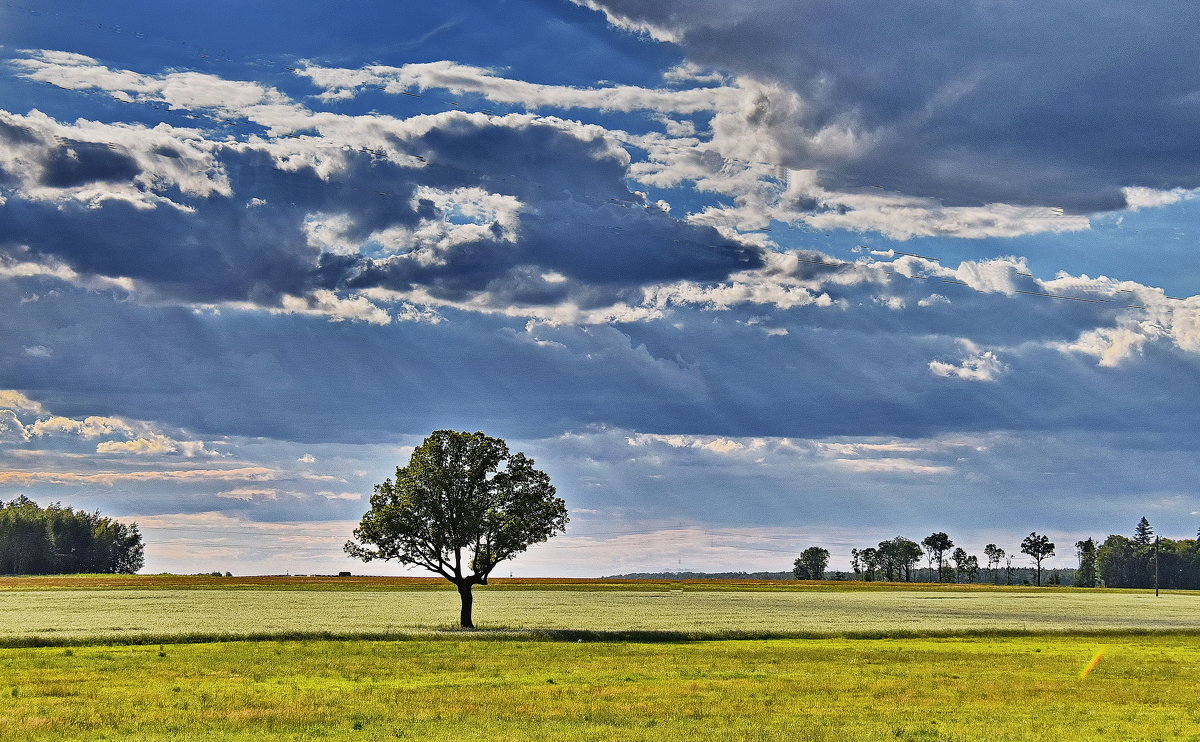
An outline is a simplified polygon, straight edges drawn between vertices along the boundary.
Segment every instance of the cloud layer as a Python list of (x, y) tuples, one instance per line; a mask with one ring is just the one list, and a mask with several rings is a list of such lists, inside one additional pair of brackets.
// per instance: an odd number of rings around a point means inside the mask
[[(338, 540), (310, 534), (349, 531), (371, 490), (434, 428), (483, 429), (538, 457), (578, 515), (561, 562), (595, 570), (605, 543), (672, 545), (735, 569), (753, 548), (787, 565), (786, 550), (828, 538), (847, 548), (936, 527), (987, 543), (999, 522), (1030, 530), (1110, 529), (1141, 516), (1191, 535), (1200, 352), (1200, 300), (1189, 286), (1187, 235), (1196, 233), (1193, 65), (1178, 63), (1188, 43), (1156, 3), (1133, 19), (1114, 6), (1059, 5), (1034, 12), (997, 4), (872, 6), (837, 4), (668, 2), (650, 5), (591, 0), (582, 6), (517, 4), (511, 17), (474, 3), (412, 14), (413, 38), (358, 37), (324, 45), (294, 28), (286, 40), (229, 38), (230, 54), (202, 61), (149, 34), (144, 48), (71, 37), (64, 25), (6, 26), (0, 119), (0, 308), (0, 500), (23, 494), (141, 518), (160, 530), (162, 564), (184, 565), (187, 551), (288, 566), (271, 555), (310, 535), (312, 563), (341, 568)], [(1173, 298), (1138, 269), (1169, 254), (1179, 263)], [(495, 42), (533, 34), (564, 48)], [(1103, 262), (1119, 237), (1125, 258)], [(1080, 269), (1084, 257), (1116, 268)], [(611, 572), (638, 567), (613, 557)]]
[(1189, 62), (1197, 10), (1162, 1), (1143, 4), (1060, 2), (1051, 7), (988, 3), (923, 3), (817, 2), (798, 6), (785, 0), (756, 0), (732, 6), (709, 0), (677, 0), (649, 5), (622, 0), (577, 0), (579, 4), (603, 11), (612, 23), (680, 46), (691, 63), (754, 79), (778, 90), (758, 99), (755, 135), (788, 167), (821, 169), (829, 187), (872, 186), (935, 199), (948, 206), (996, 203), (1060, 207), (1076, 214), (1115, 209), (1128, 204), (1127, 185), (1162, 190), (1197, 187), (1197, 149), (1190, 134), (1196, 124), (1200, 76)]

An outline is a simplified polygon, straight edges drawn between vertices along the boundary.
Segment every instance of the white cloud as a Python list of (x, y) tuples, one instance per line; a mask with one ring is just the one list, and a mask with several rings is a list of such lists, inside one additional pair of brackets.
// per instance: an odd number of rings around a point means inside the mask
[(11, 443), (18, 443), (30, 440), (30, 435), (14, 411), (7, 409), (0, 408), (0, 442)]
[(934, 474), (938, 475), (951, 473), (955, 470), (951, 466), (936, 465), (921, 461), (899, 458), (888, 458), (886, 459), (835, 459), (833, 463), (841, 467), (852, 471), (864, 473), (886, 473), (917, 474), (921, 475)]
[(676, 84), (722, 84), (727, 82), (727, 76), (719, 71), (706, 69), (692, 62), (685, 61), (663, 72), (663, 78), (666, 82)]
[(158, 455), (179, 454), (187, 458), (202, 456), (214, 457), (221, 454), (216, 451), (209, 450), (204, 441), (185, 441), (175, 440), (159, 433), (153, 433), (125, 441), (105, 441), (98, 443), (96, 449), (97, 453), (106, 454)]
[(740, 229), (762, 229), (772, 220), (824, 230), (874, 231), (896, 240), (935, 236), (975, 239), (991, 237), (1013, 237), (1035, 233), (1082, 231), (1090, 228), (1088, 217), (1063, 214), (1061, 209), (990, 204), (982, 206), (946, 207), (934, 199), (913, 197), (877, 189), (849, 191), (825, 188), (815, 170), (787, 170), (787, 187), (780, 187), (773, 168), (718, 158), (722, 177), (715, 177), (711, 167), (700, 158), (683, 154), (661, 159), (665, 166), (641, 165), (630, 171), (660, 185), (665, 181), (694, 180), (699, 188), (735, 196), (737, 205), (710, 208), (704, 219), (709, 222), (720, 219)]
[(281, 473), (265, 467), (241, 467), (226, 469), (164, 470), (84, 473), (75, 472), (21, 471), (0, 471), (0, 486), (25, 486), (37, 484), (68, 484), (112, 486), (120, 482), (149, 482), (250, 481), (267, 481), (279, 478)]
[[(414, 230), (404, 233), (402, 239), (396, 241), (410, 246), (415, 242), (418, 247), (409, 254), (424, 265), (436, 265), (442, 263), (444, 252), (457, 245), (483, 240), (496, 239), (515, 244), (519, 235), (519, 216), (523, 206), (519, 200), (512, 196), (488, 192), (478, 187), (458, 188), (447, 190), (423, 185), (415, 189), (412, 199), (414, 209), (423, 201), (436, 207), (439, 218), (423, 218)], [(382, 235), (374, 235), (375, 241), (386, 244)]]
[(317, 461), (316, 457), (309, 453), (305, 453), (305, 454), (298, 458), (297, 461), (303, 463), (309, 464), (314, 463)]
[(224, 80), (218, 76), (188, 71), (168, 73), (160, 76), (143, 75), (127, 70), (113, 70), (88, 57), (42, 50), (31, 52), (27, 58), (14, 60), (12, 64), (24, 70), (24, 76), (34, 80), (51, 83), (60, 87), (79, 90), (96, 89), (112, 92), (124, 92), (131, 101), (162, 101), (172, 108), (189, 110), (203, 108), (213, 109), (217, 114), (234, 117), (251, 108), (288, 108), (293, 105), (285, 95), (274, 89), (253, 82)]
[(890, 454), (909, 454), (923, 452), (929, 444), (893, 440), (885, 442), (818, 441), (813, 444), (816, 450), (823, 455), (839, 457), (853, 456), (857, 457), (869, 455)]
[(960, 341), (967, 354), (957, 365), (952, 363), (938, 360), (930, 361), (928, 367), (934, 375), (942, 377), (953, 377), (969, 381), (993, 382), (1006, 372), (1007, 368), (993, 351), (983, 351), (977, 348), (969, 340)]
[(1128, 209), (1135, 210), (1146, 208), (1155, 208), (1176, 203), (1183, 200), (1196, 198), (1196, 190), (1178, 188), (1167, 190), (1163, 190), (1141, 187), (1126, 187), (1121, 189), (1126, 201)]
[(42, 405), (19, 392), (14, 390), (0, 390), (0, 409), (5, 409), (36, 414), (41, 414), (45, 411)]
[[(18, 196), (36, 201), (63, 202), (72, 201), (95, 207), (112, 200), (126, 201), (140, 210), (167, 206), (186, 212), (190, 208), (166, 195), (174, 188), (188, 197), (231, 196), (229, 178), (215, 156), (225, 145), (205, 140), (199, 130), (173, 127), (163, 124), (150, 128), (139, 124), (105, 123), (81, 119), (71, 123), (61, 123), (35, 109), (24, 116), (0, 110), (0, 122), (29, 131), (30, 136), (8, 144), (0, 150), (0, 168), (18, 178)], [(76, 149), (83, 146), (103, 147), (115, 157), (132, 164), (130, 177), (98, 183), (86, 182), (74, 185), (45, 185), (43, 175), (52, 157), (78, 157)]]
[(497, 76), (491, 70), (445, 61), (395, 66), (372, 65), (359, 69), (326, 68), (310, 64), (296, 71), (326, 91), (321, 95), (328, 100), (341, 100), (351, 97), (359, 90), (370, 88), (393, 94), (405, 94), (432, 89), (442, 89), (454, 94), (477, 93), (496, 103), (513, 104), (532, 109), (549, 107), (566, 109), (583, 108), (604, 111), (628, 111), (643, 110), (687, 114), (715, 109), (737, 94), (730, 88), (694, 88), (682, 90), (651, 89), (633, 86), (614, 86), (589, 89), (532, 83)]
[[(722, 214), (740, 229), (758, 229), (773, 219), (820, 229), (843, 228), (860, 231), (877, 231), (897, 239), (941, 235), (968, 238), (1014, 236), (1039, 232), (1082, 230), (1091, 226), (1084, 216), (1064, 216), (1061, 209), (993, 204), (977, 207), (946, 207), (934, 200), (883, 192), (830, 190), (821, 186), (814, 170), (787, 170), (781, 166), (801, 151), (819, 159), (844, 159), (859, 155), (871, 145), (847, 119), (819, 125), (812, 121), (813, 113), (796, 93), (781, 85), (743, 77), (721, 86), (672, 91), (623, 86), (591, 89), (541, 85), (499, 77), (491, 71), (445, 61), (396, 67), (372, 66), (356, 70), (309, 66), (300, 71), (326, 90), (325, 97), (342, 99), (365, 87), (396, 93), (433, 89), (478, 93), (494, 101), (535, 109), (544, 107), (626, 111), (645, 110), (657, 113), (667, 136), (651, 132), (637, 137), (616, 131), (612, 134), (649, 151), (649, 159), (634, 164), (629, 174), (641, 183), (664, 188), (692, 180), (698, 189), (734, 196), (737, 206), (710, 208), (708, 220)], [(690, 84), (726, 81), (721, 73), (704, 71), (687, 61), (665, 74), (668, 81)], [(693, 124), (663, 117), (667, 114), (688, 114), (702, 111), (714, 113), (707, 143), (698, 138)], [(789, 187), (782, 190), (777, 185), (786, 178)]]
[(1057, 348), (1065, 352), (1074, 352), (1092, 356), (1098, 359), (1098, 365), (1106, 367), (1115, 367), (1133, 356), (1141, 353), (1146, 342), (1161, 334), (1155, 329), (1145, 328), (1141, 325), (1129, 324), (1123, 327), (1104, 327), (1084, 332), (1074, 342), (1055, 344)]
[(718, 437), (637, 433), (626, 438), (629, 445), (634, 446), (643, 446), (651, 444), (663, 444), (673, 448), (693, 448), (720, 455), (729, 454), (745, 450), (746, 446), (742, 443), (729, 438)]
[(820, 439), (781, 437), (739, 437), (675, 434), (626, 433), (623, 439), (628, 446), (653, 449), (663, 456), (669, 456), (669, 449), (696, 451), (724, 458), (737, 457), (746, 462), (761, 463), (789, 460), (813, 464), (828, 462), (849, 470), (869, 472), (946, 473), (953, 467), (929, 461), (926, 457), (949, 456), (966, 449), (979, 449), (979, 441), (955, 438), (933, 439), (883, 439), (872, 437)]
[(280, 490), (272, 488), (252, 487), (239, 487), (233, 489), (224, 491), (217, 494), (218, 497), (226, 499), (233, 499), (246, 501), (265, 500), (277, 500), (281, 494)]
[[(187, 458), (221, 456), (220, 452), (209, 449), (204, 441), (177, 439), (164, 434), (154, 424), (142, 421), (133, 421), (118, 417), (90, 416), (80, 419), (53, 415), (37, 419), (24, 428), (27, 438), (54, 436), (75, 436), (87, 440), (106, 438), (96, 443), (96, 453), (107, 455), (133, 455), (144, 456), (177, 455)], [(38, 406), (37, 413), (45, 412)]]
[(361, 493), (347, 492), (319, 491), (314, 494), (327, 500), (335, 500), (358, 501), (364, 497)]
[(39, 261), (17, 261), (8, 256), (0, 255), (0, 278), (15, 278), (50, 277), (82, 288), (98, 290), (116, 290), (126, 293), (134, 292), (138, 284), (127, 278), (98, 276), (79, 273), (61, 262), (42, 257)]
[(117, 417), (91, 416), (79, 420), (60, 416), (54, 416), (38, 420), (29, 427), (30, 434), (36, 436), (59, 435), (76, 435), (87, 439), (115, 435), (130, 437), (137, 437), (141, 431), (148, 429), (145, 424), (133, 423)]
[(98, 444), (96, 448), (97, 453), (122, 453), (142, 455), (157, 455), (173, 453), (177, 450), (170, 439), (161, 435), (152, 435), (148, 437), (133, 438), (127, 441), (105, 441)]
[(363, 295), (351, 295), (343, 298), (331, 290), (318, 289), (305, 296), (296, 296), (286, 295), (281, 298), (281, 306), (268, 311), (277, 314), (295, 314), (323, 316), (332, 321), (359, 321), (377, 325), (387, 325), (393, 321), (392, 315)]

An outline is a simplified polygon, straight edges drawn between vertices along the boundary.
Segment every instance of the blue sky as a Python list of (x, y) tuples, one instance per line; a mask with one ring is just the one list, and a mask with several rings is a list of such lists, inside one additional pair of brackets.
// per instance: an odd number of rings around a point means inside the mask
[(1193, 537), (1200, 522), (1196, 421), (1200, 408), (1200, 269), (1194, 255), (1200, 224), (1200, 72), (1192, 62), (1200, 11), (1166, 3), (959, 4), (678, 0), (649, 4), (616, 0), (390, 3), (158, 3), (10, 2), (0, 8), (0, 500), (24, 494), (139, 522), (147, 540), (147, 571), (400, 572), (398, 565), (352, 563), (340, 550), (372, 491), (432, 429), (480, 430), (506, 438), (550, 473), (573, 516), (569, 532), (513, 561), (512, 574), (590, 576), (637, 570), (784, 570), (803, 547), (824, 544), (845, 569), (851, 547), (942, 530), (974, 552), (993, 541), (1011, 552), (1034, 529), (1060, 543), (1057, 565), (1072, 565), (1075, 540), (1128, 531), (1145, 514), (1163, 536)]

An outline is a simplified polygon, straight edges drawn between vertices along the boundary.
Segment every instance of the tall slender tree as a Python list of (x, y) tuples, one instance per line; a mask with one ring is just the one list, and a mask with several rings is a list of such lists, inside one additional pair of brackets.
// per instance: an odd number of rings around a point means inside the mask
[(1000, 562), (1005, 556), (1005, 550), (995, 544), (989, 543), (984, 548), (984, 552), (988, 560), (988, 567), (992, 572), (995, 584), (999, 584), (999, 571), (998, 566)]
[(1095, 587), (1097, 579), (1097, 546), (1094, 540), (1090, 538), (1075, 542), (1079, 561), (1079, 565), (1075, 576), (1074, 585), (1080, 587)]
[(921, 544), (926, 548), (931, 556), (938, 563), (938, 581), (943, 581), (943, 569), (946, 552), (954, 546), (953, 542), (945, 532), (936, 532), (922, 540)]
[(1049, 541), (1048, 537), (1033, 532), (1023, 539), (1021, 545), (1021, 551), (1030, 556), (1034, 561), (1036, 566), (1037, 586), (1041, 584), (1042, 561), (1055, 553), (1055, 544)]
[(952, 561), (954, 562), (956, 579), (961, 580), (965, 577), (967, 582), (972, 582), (978, 572), (978, 560), (976, 556), (968, 554), (963, 548), (959, 547), (954, 550), (952, 557)]
[(864, 577), (866, 581), (874, 581), (880, 565), (878, 550), (872, 547), (868, 547), (859, 551), (859, 556), (862, 562), (862, 567), (864, 571)]

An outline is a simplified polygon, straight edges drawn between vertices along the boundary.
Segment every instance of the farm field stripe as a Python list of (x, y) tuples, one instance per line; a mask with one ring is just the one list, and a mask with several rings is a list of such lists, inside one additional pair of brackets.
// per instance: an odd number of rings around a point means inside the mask
[[(38, 636), (0, 637), (0, 649), (106, 646), (134, 646), (203, 644), (239, 642), (336, 641), (368, 641), (391, 642), (433, 641), (569, 643), (655, 643), (674, 644), (727, 641), (814, 641), (943, 640), (1029, 638), (1061, 638), (1066, 639), (1152, 637), (1200, 637), (1200, 630), (1156, 629), (1047, 630), (991, 629), (949, 631), (921, 631), (917, 630), (821, 632), (653, 631), (536, 630), (524, 629), (474, 629), (445, 628), (402, 632), (342, 632), (316, 631), (187, 633), (177, 634), (102, 634), (66, 637)], [(1079, 675), (1083, 677), (1100, 661), (1097, 655)]]

